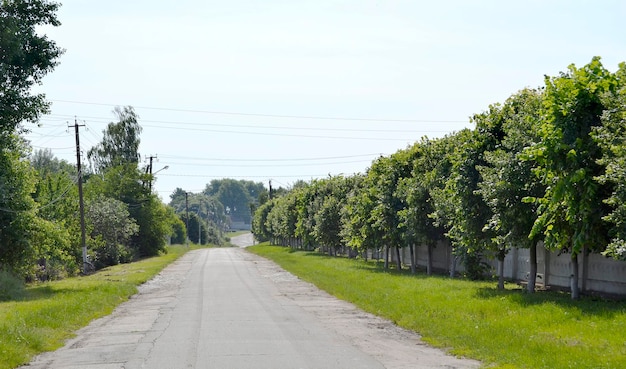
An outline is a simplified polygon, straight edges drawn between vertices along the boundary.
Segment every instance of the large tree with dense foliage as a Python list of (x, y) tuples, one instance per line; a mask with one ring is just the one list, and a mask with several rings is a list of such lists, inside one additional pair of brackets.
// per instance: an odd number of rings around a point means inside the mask
[(91, 252), (93, 263), (97, 269), (108, 266), (131, 261), (133, 256), (133, 253), (129, 243), (131, 237), (138, 232), (139, 228), (134, 220), (130, 218), (127, 205), (121, 201), (106, 197), (101, 194), (87, 204), (85, 217), (87, 221), (87, 225), (91, 239)]
[(374, 230), (382, 236), (381, 240), (385, 249), (385, 267), (388, 262), (388, 253), (392, 248), (396, 253), (396, 268), (401, 270), (400, 249), (406, 245), (403, 235), (406, 230), (400, 216), (400, 211), (406, 207), (405, 198), (397, 192), (398, 186), (402, 179), (410, 176), (412, 165), (411, 150), (401, 150), (388, 157), (381, 157), (374, 161), (367, 173), (365, 185), (370, 187), (370, 194), (373, 200), (373, 208), (370, 214), (370, 221)]
[(40, 116), (49, 111), (49, 105), (43, 94), (33, 94), (31, 90), (34, 85), (40, 84), (44, 76), (54, 69), (63, 50), (58, 47), (55, 42), (38, 33), (41, 26), (59, 26), (60, 24), (56, 16), (59, 4), (43, 0), (1, 0), (0, 5), (0, 76), (0, 140), (8, 135), (14, 134), (23, 122), (36, 123)]
[(478, 191), (492, 211), (492, 215), (483, 228), (490, 231), (494, 238), (493, 246), (498, 265), (498, 288), (504, 289), (504, 258), (511, 247), (530, 248), (530, 270), (528, 290), (534, 292), (537, 269), (536, 250), (539, 234), (529, 238), (536, 215), (536, 204), (529, 202), (523, 202), (524, 198), (540, 196), (545, 187), (532, 175), (532, 164), (521, 160), (520, 156), (525, 148), (538, 143), (535, 126), (540, 123), (541, 91), (525, 89), (513, 95), (502, 104), (491, 105), (487, 111), (474, 116), (479, 134), (491, 136), (496, 143), (491, 150), (485, 152), (486, 164), (478, 167), (482, 178)]
[(398, 212), (403, 230), (404, 228), (404, 239), (409, 245), (411, 252), (411, 270), (415, 274), (417, 255), (414, 254), (414, 245), (426, 245), (428, 251), (426, 272), (429, 276), (433, 270), (432, 257), (433, 249), (438, 241), (445, 239), (444, 228), (436, 225), (431, 214), (435, 211), (430, 189), (437, 187), (437, 182), (442, 183), (447, 176), (445, 156), (445, 152), (436, 150), (437, 140), (431, 140), (424, 138), (411, 148), (413, 155), (411, 175), (400, 179), (396, 195), (405, 198), (406, 206)]
[(599, 177), (600, 182), (604, 184), (610, 183), (613, 187), (613, 191), (605, 201), (611, 208), (610, 212), (605, 218), (612, 226), (610, 234), (611, 240), (604, 254), (620, 260), (626, 260), (626, 135), (626, 63), (622, 63), (614, 76), (617, 84), (616, 92), (603, 95), (604, 112), (602, 116), (602, 125), (595, 128), (594, 137), (602, 149), (603, 153), (599, 163), (606, 167), (604, 174)]
[(604, 173), (604, 166), (598, 162), (602, 155), (600, 147), (592, 137), (591, 133), (602, 125), (601, 117), (605, 109), (602, 98), (605, 94), (611, 94), (616, 88), (615, 78), (602, 65), (597, 57), (580, 69), (571, 64), (566, 72), (556, 77), (546, 77), (542, 114), (544, 118), (538, 128), (540, 142), (526, 150), (527, 158), (536, 164), (535, 172), (546, 186), (545, 194), (537, 199), (538, 205), (538, 215), (531, 236), (544, 233), (546, 247), (569, 253), (571, 257), (571, 293), (573, 300), (579, 297), (579, 279), (578, 256), (587, 250), (602, 251), (607, 243), (607, 228), (602, 218), (608, 214), (607, 206), (602, 202), (611, 194), (611, 185), (598, 183), (596, 179)]
[(89, 151), (88, 155), (96, 172), (101, 175), (90, 177), (86, 188), (88, 196), (102, 195), (121, 201), (127, 205), (131, 218), (139, 225), (139, 230), (131, 239), (130, 244), (136, 256), (153, 256), (166, 249), (166, 237), (172, 233), (172, 225), (175, 221), (162, 203), (151, 191), (147, 184), (152, 179), (149, 173), (145, 173), (138, 168), (140, 135), (142, 130), (139, 124), (137, 115), (132, 107), (121, 108), (117, 107), (114, 111), (119, 121), (110, 123), (104, 132), (102, 141)]
[(140, 159), (139, 148), (142, 129), (138, 121), (139, 117), (132, 106), (115, 107), (113, 112), (117, 119), (117, 122), (111, 122), (103, 132), (103, 138), (101, 142), (89, 150), (87, 155), (95, 172), (101, 173), (112, 167), (128, 164), (138, 164)]
[(0, 149), (0, 268), (8, 268), (23, 275), (28, 264), (32, 263), (36, 255), (35, 246), (28, 236), (32, 231), (32, 225), (35, 219), (35, 202), (31, 196), (35, 186), (35, 172), (22, 154), (24, 150), (24, 143), (17, 136), (13, 135), (4, 139), (4, 144)]
[(56, 240), (62, 241), (64, 237), (57, 237), (51, 224), (37, 217), (35, 211), (36, 204), (31, 197), (36, 179), (35, 174), (26, 158), (28, 150), (25, 144), (18, 134), (27, 129), (21, 125), (25, 122), (36, 123), (41, 115), (49, 111), (49, 105), (43, 94), (33, 94), (31, 90), (33, 86), (41, 83), (43, 77), (55, 68), (62, 50), (44, 35), (38, 34), (39, 28), (46, 25), (59, 26), (56, 14), (59, 5), (48, 1), (32, 0), (1, 0), (0, 5), (0, 84), (0, 268), (11, 269), (20, 275), (28, 275), (36, 259), (50, 250), (56, 250)]
[(437, 225), (443, 226), (447, 231), (446, 235), (451, 240), (455, 255), (461, 258), (467, 276), (474, 279), (483, 277), (486, 271), (482, 258), (485, 251), (491, 248), (493, 237), (490, 231), (485, 232), (484, 226), (492, 215), (491, 210), (477, 191), (481, 178), (478, 167), (485, 164), (483, 153), (485, 149), (492, 146), (492, 140), (488, 136), (480, 135), (476, 132), (466, 129), (445, 138), (442, 148), (446, 153), (445, 161), (451, 163), (449, 176), (445, 180), (443, 187), (437, 187), (432, 189), (431, 195), (434, 201), (435, 210), (433, 214)]
[(171, 235), (174, 221), (162, 202), (150, 190), (146, 185), (149, 175), (139, 170), (134, 163), (130, 163), (109, 168), (100, 176), (91, 176), (85, 187), (86, 196), (91, 199), (101, 195), (121, 201), (127, 205), (130, 216), (139, 225), (139, 231), (131, 237), (130, 245), (135, 255), (140, 257), (157, 255), (160, 251), (165, 251), (166, 237)]
[(219, 180), (212, 180), (206, 187), (203, 193), (209, 196), (214, 196), (224, 205), (226, 212), (234, 222), (243, 222), (247, 224), (251, 224), (251, 209), (250, 204), (258, 204), (259, 197), (264, 190), (263, 184), (242, 180), (238, 180), (228, 178)]

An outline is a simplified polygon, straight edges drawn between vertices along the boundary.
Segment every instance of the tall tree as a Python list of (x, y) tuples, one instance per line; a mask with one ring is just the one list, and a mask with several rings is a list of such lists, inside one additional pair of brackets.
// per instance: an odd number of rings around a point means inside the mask
[[(397, 190), (399, 184), (403, 178), (408, 178), (411, 172), (412, 164), (411, 152), (408, 150), (401, 150), (388, 157), (380, 157), (374, 162), (368, 171), (366, 180), (371, 188), (371, 194), (374, 200), (374, 208), (370, 215), (373, 228), (381, 234), (386, 253), (393, 249), (396, 253), (396, 268), (401, 270), (400, 249), (406, 245), (403, 239), (403, 235), (405, 231), (400, 215), (402, 210), (406, 208), (405, 198), (399, 195)], [(387, 254), (385, 257), (385, 266), (387, 266)]]
[(599, 177), (600, 182), (604, 184), (610, 183), (613, 187), (613, 191), (605, 201), (611, 208), (610, 213), (604, 218), (612, 225), (610, 234), (612, 239), (604, 254), (619, 260), (626, 260), (626, 145), (623, 145), (626, 141), (626, 63), (621, 63), (615, 77), (618, 86), (615, 93), (603, 95), (603, 102), (606, 108), (602, 116), (602, 125), (595, 130), (594, 137), (602, 149), (602, 159), (598, 162), (606, 167), (605, 173)]
[(43, 94), (32, 94), (31, 89), (35, 84), (41, 84), (42, 78), (54, 69), (63, 50), (58, 47), (54, 41), (50, 40), (44, 35), (37, 34), (38, 29), (43, 26), (59, 26), (60, 24), (56, 16), (59, 4), (43, 0), (1, 0), (0, 5), (0, 76), (0, 139), (15, 132), (23, 121), (34, 123), (38, 121), (40, 115), (49, 112), (49, 105)]
[(36, 255), (35, 246), (29, 236), (32, 231), (32, 226), (35, 220), (35, 203), (31, 195), (35, 188), (35, 172), (22, 154), (25, 150), (23, 141), (14, 134), (5, 138), (3, 145), (0, 149), (0, 268), (12, 270), (18, 274), (25, 275), (29, 265), (33, 263)]
[(139, 148), (140, 140), (140, 136), (142, 129), (138, 122), (139, 118), (132, 106), (121, 107), (114, 107), (113, 113), (117, 118), (117, 122), (111, 122), (103, 132), (103, 138), (101, 142), (89, 150), (87, 155), (95, 172), (100, 173), (105, 171), (109, 168), (125, 164), (133, 164), (137, 165), (140, 159)]
[(477, 191), (481, 178), (477, 167), (485, 163), (483, 153), (492, 144), (487, 136), (482, 136), (473, 131), (465, 129), (451, 136), (446, 136), (447, 145), (443, 145), (447, 151), (446, 160), (451, 164), (450, 173), (446, 180), (443, 188), (434, 188), (431, 194), (434, 200), (435, 215), (438, 225), (443, 225), (446, 229), (453, 246), (455, 255), (459, 256), (464, 263), (466, 276), (475, 279), (483, 277), (486, 271), (486, 266), (482, 260), (483, 253), (490, 248), (494, 235), (484, 231), (484, 226), (492, 215), (491, 210)]
[(137, 233), (139, 228), (134, 220), (130, 218), (127, 205), (120, 201), (106, 197), (102, 195), (98, 195), (95, 199), (91, 200), (87, 205), (86, 210), (86, 216), (92, 242), (91, 249), (95, 266), (98, 269), (108, 266), (131, 261), (133, 254), (129, 243), (131, 236)]
[(209, 184), (208, 184), (203, 192), (209, 196), (215, 196), (224, 206), (228, 215), (229, 215), (233, 221), (243, 222), (249, 224), (251, 223), (250, 203), (257, 201), (251, 197), (246, 187), (244, 182), (233, 179), (223, 179), (221, 180), (214, 180)]
[(538, 216), (530, 236), (544, 233), (546, 247), (569, 253), (571, 257), (571, 297), (575, 299), (579, 298), (579, 278), (578, 255), (587, 250), (603, 250), (606, 244), (607, 229), (601, 218), (609, 213), (602, 201), (611, 193), (610, 186), (600, 184), (594, 179), (604, 173), (604, 167), (597, 162), (601, 157), (601, 149), (591, 136), (593, 129), (602, 126), (601, 117), (605, 108), (602, 101), (602, 96), (615, 90), (615, 79), (602, 65), (599, 58), (595, 56), (590, 63), (579, 69), (572, 65), (568, 66), (568, 71), (556, 77), (546, 77), (546, 85), (542, 112), (543, 120), (538, 133), (541, 141), (527, 150), (527, 157), (536, 163), (535, 172), (547, 187), (544, 195), (538, 199)]
[[(404, 238), (413, 253), (414, 245), (427, 245), (427, 275), (432, 274), (432, 252), (438, 241), (445, 239), (444, 228), (436, 225), (431, 214), (435, 211), (430, 189), (437, 187), (436, 182), (442, 182), (447, 176), (443, 167), (438, 171), (437, 166), (445, 166), (446, 162), (441, 154), (446, 154), (436, 150), (436, 140), (434, 141), (424, 138), (411, 148), (413, 155), (411, 176), (401, 179), (398, 185), (397, 196), (403, 197), (407, 206), (399, 212), (402, 228), (405, 229)], [(416, 265), (416, 255), (412, 253), (411, 260), (412, 272), (415, 273)]]
[(40, 27), (48, 25), (59, 26), (56, 14), (59, 4), (41, 0), (1, 0), (0, 5), (0, 146), (0, 268), (11, 269), (24, 276), (34, 263), (42, 244), (50, 245), (51, 238), (45, 238), (46, 233), (44, 229), (50, 225), (36, 217), (34, 212), (35, 204), (31, 196), (34, 189), (35, 175), (26, 158), (27, 147), (18, 134), (27, 129), (20, 125), (24, 122), (36, 123), (41, 115), (49, 111), (49, 105), (43, 94), (33, 94), (31, 90), (34, 85), (41, 84), (42, 78), (57, 65), (57, 60), (63, 51), (52, 41), (45, 36), (37, 33)]
[(483, 228), (491, 230), (494, 237), (493, 247), (498, 264), (498, 288), (504, 289), (504, 258), (511, 247), (530, 248), (530, 271), (528, 287), (529, 292), (534, 292), (537, 269), (536, 248), (539, 234), (529, 238), (536, 215), (536, 204), (522, 201), (526, 198), (539, 196), (546, 189), (532, 174), (532, 163), (522, 161), (520, 156), (525, 148), (537, 143), (536, 126), (540, 121), (541, 95), (540, 91), (525, 89), (513, 95), (501, 105), (497, 104), (490, 106), (488, 111), (475, 115), (474, 119), (480, 134), (492, 136), (495, 141), (495, 146), (485, 153), (486, 164), (478, 167), (482, 178), (478, 191), (492, 211), (492, 215)]

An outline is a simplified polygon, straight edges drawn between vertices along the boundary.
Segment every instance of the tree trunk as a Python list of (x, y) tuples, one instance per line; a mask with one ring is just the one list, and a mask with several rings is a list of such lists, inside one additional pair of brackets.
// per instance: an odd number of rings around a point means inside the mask
[(455, 278), (456, 274), (456, 256), (454, 255), (453, 254), (451, 258), (450, 273), (450, 278)]
[(571, 261), (571, 274), (570, 278), (571, 294), (571, 298), (574, 300), (578, 300), (580, 296), (579, 295), (579, 288), (578, 281), (579, 277), (578, 258), (577, 254), (572, 254)]
[(530, 248), (529, 253), (530, 261), (529, 259), (530, 265), (530, 272), (527, 287), (527, 293), (534, 293), (536, 288), (537, 263), (537, 244), (533, 243)]
[(504, 262), (507, 254), (505, 246), (501, 245), (503, 246), (500, 246), (497, 253), (498, 267), (498, 289), (500, 290), (504, 290), (505, 279), (504, 276)]
[(385, 248), (384, 255), (384, 269), (388, 269), (389, 265), (389, 248), (387, 245), (383, 247)]
[(413, 244), (409, 244), (410, 255), (411, 263), (411, 272), (412, 274), (416, 274), (416, 261), (415, 250), (414, 252), (415, 245)]
[(504, 280), (505, 282), (504, 275), (504, 253), (500, 251), (499, 253), (498, 251), (498, 289), (500, 290), (504, 290)]
[(398, 246), (395, 247), (396, 259), (396, 264), (397, 270), (401, 270), (402, 268), (402, 263), (400, 253), (400, 247)]
[(427, 275), (432, 275), (433, 271), (433, 245), (429, 243), (427, 246)]

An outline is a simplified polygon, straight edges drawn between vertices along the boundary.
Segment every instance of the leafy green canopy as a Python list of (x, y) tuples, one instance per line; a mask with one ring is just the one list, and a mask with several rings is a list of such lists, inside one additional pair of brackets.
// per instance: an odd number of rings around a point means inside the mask
[(26, 129), (20, 125), (24, 122), (36, 122), (41, 114), (48, 112), (49, 106), (42, 94), (32, 94), (31, 89), (35, 84), (40, 84), (43, 77), (55, 67), (62, 50), (44, 35), (40, 35), (36, 32), (39, 27), (48, 25), (55, 26), (60, 25), (55, 14), (59, 5), (48, 1), (32, 0), (1, 0), (0, 5), (0, 268), (11, 269), (24, 277), (31, 273), (37, 259), (57, 250), (67, 249), (62, 232), (57, 230), (54, 225), (38, 217), (35, 211), (36, 205), (31, 196), (35, 186), (36, 176), (26, 158), (28, 149), (18, 134)]
[(605, 94), (603, 99), (606, 109), (602, 116), (602, 126), (595, 128), (594, 137), (602, 149), (602, 157), (598, 163), (606, 167), (605, 173), (598, 177), (599, 183), (612, 185), (613, 190), (609, 197), (604, 200), (611, 208), (611, 212), (603, 218), (612, 225), (611, 235), (612, 239), (607, 248), (605, 255), (613, 257), (617, 259), (626, 260), (626, 134), (626, 63), (622, 63), (614, 76), (618, 86), (614, 94)]
[(602, 99), (602, 95), (612, 93), (615, 89), (615, 77), (600, 64), (600, 59), (596, 57), (587, 65), (579, 69), (571, 64), (566, 72), (557, 77), (546, 77), (542, 111), (542, 123), (536, 126), (540, 141), (526, 150), (525, 158), (535, 163), (534, 171), (546, 187), (544, 196), (533, 199), (538, 202), (538, 215), (531, 233), (531, 237), (543, 233), (547, 247), (570, 252), (574, 258), (586, 246), (592, 249), (602, 250), (607, 244), (606, 236), (608, 232), (606, 225), (601, 218), (609, 212), (603, 201), (611, 191), (610, 186), (597, 183), (596, 178), (602, 174), (605, 168), (597, 162), (602, 156), (600, 147), (592, 137), (591, 132), (602, 124), (601, 117), (605, 109)]
[(57, 65), (57, 60), (63, 52), (56, 44), (45, 36), (37, 34), (37, 28), (48, 25), (55, 26), (61, 25), (56, 16), (59, 4), (43, 0), (1, 0), (0, 6), (0, 137), (14, 132), (22, 122), (26, 121), (36, 123), (40, 115), (48, 111), (49, 105), (43, 94), (31, 94), (31, 88), (36, 84), (40, 84), (43, 77)]
[(88, 157), (92, 165), (95, 172), (101, 173), (112, 167), (128, 164), (138, 164), (140, 157), (139, 153), (140, 137), (143, 128), (138, 123), (139, 117), (132, 106), (127, 106), (123, 108), (115, 107), (113, 113), (117, 118), (117, 122), (111, 122), (103, 132), (103, 138), (101, 142), (88, 151)]

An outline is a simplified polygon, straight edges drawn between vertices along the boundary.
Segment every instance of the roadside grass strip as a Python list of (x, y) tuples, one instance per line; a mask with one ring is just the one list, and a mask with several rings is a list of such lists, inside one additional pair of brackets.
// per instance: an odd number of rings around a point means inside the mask
[(188, 249), (183, 246), (170, 246), (167, 254), (128, 264), (123, 264), (103, 269), (92, 275), (36, 284), (28, 286), (18, 300), (0, 302), (0, 369), (11, 369), (29, 362), (32, 357), (42, 352), (54, 350), (63, 346), (64, 341), (72, 337), (75, 331), (84, 326), (94, 319), (110, 314), (116, 306), (125, 301), (137, 292), (137, 286), (145, 282), (157, 274), (167, 265), (185, 253)]
[(248, 250), (272, 260), (288, 271), (341, 299), (351, 302), (366, 311), (388, 319), (400, 326), (415, 331), (421, 335), (424, 341), (436, 347), (446, 349), (450, 354), (481, 360), (486, 368), (595, 368), (626, 368), (626, 302), (584, 297), (578, 301), (572, 301), (568, 293), (545, 291), (528, 294), (515, 284), (507, 284), (505, 291), (496, 290), (496, 281), (476, 282), (439, 276), (413, 275), (405, 271), (384, 270), (380, 264), (374, 261), (353, 260), (300, 251), (295, 252), (285, 247), (269, 246), (265, 245), (251, 246)]

